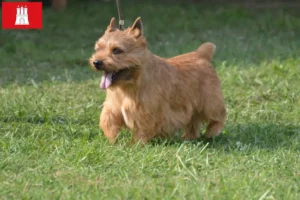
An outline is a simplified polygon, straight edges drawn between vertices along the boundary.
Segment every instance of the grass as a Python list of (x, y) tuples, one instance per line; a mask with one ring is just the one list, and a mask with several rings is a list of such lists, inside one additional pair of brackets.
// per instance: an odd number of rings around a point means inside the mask
[(234, 6), (169, 3), (164, 4), (147, 1), (143, 4), (122, 3), (127, 26), (138, 16), (142, 16), (150, 50), (159, 55), (168, 57), (193, 50), (206, 41), (214, 42), (217, 46), (214, 64), (221, 80), (228, 111), (228, 120), (223, 134), (209, 143), (203, 141), (183, 142), (177, 139), (164, 141), (154, 141), (142, 148), (127, 145), (131, 134), (127, 131), (122, 132), (117, 144), (109, 145), (98, 127), (99, 114), (105, 95), (99, 88), (100, 74), (95, 73), (87, 66), (87, 61), (93, 50), (94, 41), (101, 36), (111, 17), (117, 16), (115, 4), (110, 1), (98, 3), (90, 1), (84, 4), (71, 4), (64, 13), (54, 13), (49, 9), (44, 9), (43, 29), (39, 31), (1, 30), (0, 36), (0, 199), (261, 199), (300, 199), (300, 53), (300, 16), (297, 8), (259, 9), (250, 9)]

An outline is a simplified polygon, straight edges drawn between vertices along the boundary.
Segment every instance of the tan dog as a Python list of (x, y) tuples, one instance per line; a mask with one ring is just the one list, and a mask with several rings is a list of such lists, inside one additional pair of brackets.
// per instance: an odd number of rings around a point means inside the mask
[(107, 95), (100, 118), (100, 126), (111, 143), (115, 142), (121, 127), (127, 127), (133, 131), (132, 143), (139, 142), (146, 144), (151, 138), (158, 136), (166, 136), (174, 132), (179, 129), (184, 129), (184, 134), (182, 137), (186, 140), (196, 139), (200, 134), (200, 126), (204, 123), (208, 123), (205, 135), (208, 138), (219, 135), (224, 125), (226, 114), (220, 83), (216, 73), (211, 63), (211, 60), (215, 50), (215, 45), (211, 43), (205, 43), (199, 47), (196, 51), (174, 57), (169, 59), (161, 58), (151, 53), (147, 48), (146, 41), (143, 35), (143, 28), (141, 18), (137, 18), (132, 26), (123, 31), (119, 30), (115, 27), (115, 20), (113, 17), (104, 35), (95, 43), (95, 52), (90, 59), (91, 66), (96, 70), (103, 70), (104, 73), (100, 85), (101, 89), (107, 89)]

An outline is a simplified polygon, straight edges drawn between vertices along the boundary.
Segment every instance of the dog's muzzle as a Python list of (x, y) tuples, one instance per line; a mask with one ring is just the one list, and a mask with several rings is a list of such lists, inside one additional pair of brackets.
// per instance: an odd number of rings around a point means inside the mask
[(97, 60), (93, 61), (93, 63), (94, 67), (98, 70), (103, 70), (103, 61), (101, 60)]

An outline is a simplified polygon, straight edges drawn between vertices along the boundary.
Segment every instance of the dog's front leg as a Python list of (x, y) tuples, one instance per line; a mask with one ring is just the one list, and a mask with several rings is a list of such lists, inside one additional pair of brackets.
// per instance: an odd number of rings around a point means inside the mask
[(99, 125), (100, 127), (104, 132), (105, 137), (108, 138), (108, 139), (110, 143), (114, 143), (115, 142), (118, 135), (121, 127), (124, 125), (124, 121), (123, 121), (121, 112), (113, 112), (112, 109), (109, 108), (104, 106), (102, 112), (100, 116), (100, 123)]

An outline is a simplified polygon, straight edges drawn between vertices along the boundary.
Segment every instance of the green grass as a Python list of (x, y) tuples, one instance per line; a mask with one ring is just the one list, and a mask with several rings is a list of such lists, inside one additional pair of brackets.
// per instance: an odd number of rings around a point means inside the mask
[(228, 120), (223, 134), (209, 143), (203, 141), (183, 142), (177, 139), (164, 141), (154, 141), (142, 148), (127, 145), (131, 134), (127, 131), (122, 132), (117, 144), (109, 145), (98, 126), (99, 115), (105, 95), (99, 88), (100, 74), (92, 72), (86, 61), (92, 53), (95, 40), (101, 36), (112, 16), (117, 16), (115, 4), (110, 1), (97, 4), (93, 1), (82, 5), (71, 4), (65, 12), (57, 14), (48, 9), (44, 10), (43, 30), (39, 31), (1, 30), (0, 36), (0, 199), (289, 199), (300, 199), (300, 29), (299, 12), (298, 8), (260, 9), (255, 10), (232, 6), (192, 4), (187, 5), (176, 3), (164, 5), (147, 1), (143, 4), (122, 3), (127, 26), (138, 16), (142, 16), (149, 48), (153, 52), (162, 56), (169, 57), (193, 50), (206, 41), (214, 42), (217, 46), (214, 64), (221, 80), (228, 111)]

